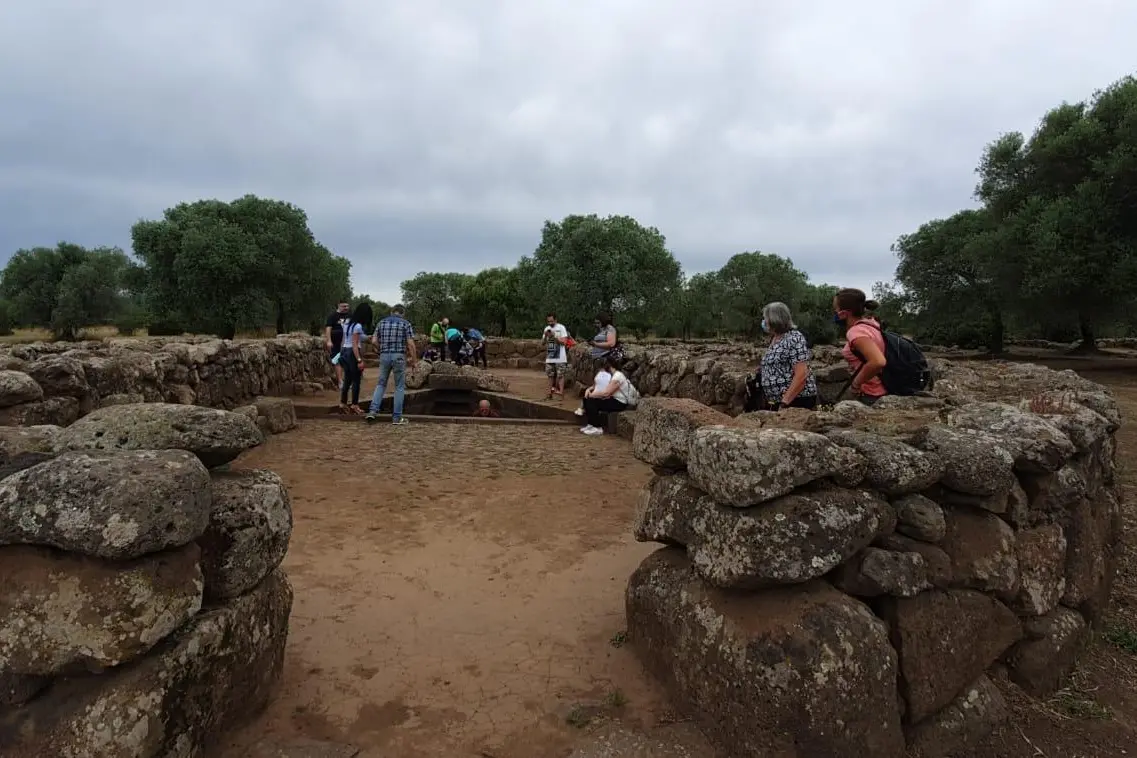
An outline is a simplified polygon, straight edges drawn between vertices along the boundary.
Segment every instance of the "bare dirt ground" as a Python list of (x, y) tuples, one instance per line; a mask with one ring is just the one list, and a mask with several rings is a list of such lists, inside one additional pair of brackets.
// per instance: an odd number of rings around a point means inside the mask
[[(296, 522), (286, 566), (296, 591), (283, 680), (275, 699), (259, 719), (228, 738), (217, 758), (246, 758), (262, 742), (305, 737), (357, 745), (363, 758), (473, 757), (478, 758), (566, 758), (605, 719), (646, 730), (676, 719), (663, 694), (642, 672), (623, 640), (625, 579), (655, 546), (636, 544), (629, 535), (637, 493), (651, 471), (633, 459), (625, 440), (585, 437), (570, 428), (422, 424), (402, 428), (306, 420), (298, 431), (278, 436), (240, 460), (238, 466), (274, 468), (288, 481)], [(1014, 719), (971, 754), (977, 758), (1091, 758), (1137, 754), (1137, 562), (1126, 544), (1108, 621), (1066, 690), (1043, 702), (1013, 696)], [(1098, 373), (1087, 375), (1112, 387), (1131, 422), (1119, 434), (1128, 540), (1137, 503), (1137, 466), (1127, 465), (1137, 451), (1137, 373)], [(542, 398), (545, 379), (537, 372), (496, 371), (509, 378), (517, 395)], [(710, 758), (698, 745), (682, 755)]]

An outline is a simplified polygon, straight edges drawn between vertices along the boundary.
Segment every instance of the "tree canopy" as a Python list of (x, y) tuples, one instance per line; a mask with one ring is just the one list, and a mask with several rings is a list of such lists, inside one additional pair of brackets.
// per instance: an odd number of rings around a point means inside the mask
[(1137, 294), (1137, 79), (1126, 77), (1082, 103), (1064, 103), (1046, 113), (1029, 139), (1019, 132), (1004, 134), (986, 147), (976, 170), (979, 177), (975, 195), (981, 206), (926, 223), (915, 232), (901, 237), (893, 248), (899, 258), (894, 296), (900, 299), (909, 324), (928, 342), (976, 344), (1001, 352), (1007, 333), (1055, 339), (1080, 339), (1084, 347), (1092, 348), (1096, 337), (1106, 333), (1129, 333)]

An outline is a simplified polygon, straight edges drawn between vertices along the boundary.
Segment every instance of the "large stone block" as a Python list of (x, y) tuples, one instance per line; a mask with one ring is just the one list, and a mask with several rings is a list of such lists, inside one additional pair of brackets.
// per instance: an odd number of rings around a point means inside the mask
[(263, 470), (216, 473), (212, 475), (213, 503), (209, 524), (200, 540), (206, 594), (210, 599), (235, 597), (251, 590), (266, 576), (280, 565), (288, 549), (293, 523), (290, 497), (284, 481), (275, 472)]
[(1069, 437), (1050, 420), (1009, 405), (993, 402), (982, 402), (965, 405), (948, 413), (948, 423), (959, 428), (976, 430), (999, 438), (1014, 457), (1016, 469), (1028, 473), (1044, 473), (1058, 470), (1077, 452)]
[(276, 571), (250, 593), (199, 614), (143, 659), (100, 675), (60, 679), (47, 692), (18, 709), (0, 712), (0, 753), (6, 758), (44, 758), (51, 756), (82, 758), (162, 758), (201, 755), (222, 733), (262, 709), (281, 673), (293, 592), (283, 572)]
[(1077, 612), (1058, 606), (1050, 615), (1026, 620), (1024, 624), (1026, 638), (1015, 646), (1008, 657), (1009, 672), (1012, 680), (1033, 696), (1044, 697), (1057, 690), (1075, 666), (1077, 657), (1087, 642), (1090, 631), (1084, 619)]
[(722, 506), (690, 484), (685, 475), (656, 476), (642, 491), (634, 531), (638, 540), (685, 546), (697, 573), (707, 581), (719, 587), (756, 588), (799, 583), (821, 577), (873, 541), (890, 511), (889, 506), (868, 492), (835, 488), (796, 491), (747, 510)]
[(699, 721), (708, 737), (732, 758), (819, 758), (857, 756), (899, 758), (904, 752), (896, 688), (896, 657), (883, 624), (864, 605), (821, 582), (757, 593), (740, 593), (713, 589), (701, 581), (681, 551), (666, 547), (646, 558), (630, 579), (627, 595), (628, 632), (632, 645), (649, 670), (668, 686), (680, 707)]
[(893, 643), (899, 655), (900, 685), (907, 704), (907, 718), (910, 723), (919, 723), (953, 701), (963, 689), (978, 678), (1012, 645), (1022, 637), (1022, 627), (1015, 614), (1000, 602), (986, 594), (971, 590), (931, 590), (910, 598), (886, 599), (881, 603), (881, 613), (889, 625)]
[(196, 454), (207, 467), (215, 467), (232, 461), (243, 452), (262, 443), (264, 438), (257, 425), (245, 416), (222, 410), (185, 405), (162, 403), (145, 403), (113, 406), (96, 410), (61, 431), (56, 439), (56, 451), (80, 450), (185, 450)]
[(797, 487), (828, 477), (862, 478), (866, 470), (865, 458), (850, 448), (841, 447), (820, 434), (786, 429), (758, 429), (713, 426), (697, 429), (690, 443), (688, 470), (692, 482), (722, 504), (737, 507), (755, 506), (791, 492)]
[(98, 671), (138, 658), (192, 617), (201, 608), (203, 585), (197, 544), (190, 545), (126, 562), (109, 562), (43, 548), (20, 546), (0, 547), (0, 674), (46, 676), (90, 670)]
[(840, 446), (851, 448), (866, 458), (865, 481), (870, 487), (890, 496), (897, 496), (921, 491), (936, 483), (944, 473), (944, 465), (941, 459), (923, 452), (897, 439), (857, 430), (836, 430), (828, 433), (828, 438)]
[(112, 559), (128, 559), (186, 544), (202, 534), (208, 522), (211, 499), (209, 474), (194, 454), (179, 450), (69, 451), (0, 480), (0, 544), (39, 544), (86, 555)]
[(636, 431), (633, 437), (633, 454), (640, 460), (650, 465), (672, 469), (686, 468), (691, 439), (697, 429), (711, 425), (733, 425), (731, 417), (694, 400), (683, 398), (644, 398), (637, 407)]
[(954, 581), (960, 585), (988, 592), (993, 592), (1006, 599), (1013, 599), (1019, 588), (1020, 578), (1014, 531), (1000, 518), (990, 513), (962, 506), (945, 510), (947, 532), (941, 546), (951, 558)]
[(971, 685), (964, 689), (956, 699), (940, 711), (909, 730), (909, 758), (945, 758), (967, 755), (969, 749), (986, 737), (992, 730), (1008, 718), (1009, 710), (1003, 695), (987, 676), (981, 676)]

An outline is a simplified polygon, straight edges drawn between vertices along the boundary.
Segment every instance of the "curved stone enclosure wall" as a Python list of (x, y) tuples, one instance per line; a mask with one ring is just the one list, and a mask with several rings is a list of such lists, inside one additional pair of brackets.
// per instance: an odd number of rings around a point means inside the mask
[(8, 758), (59, 756), (133, 756), (137, 758), (196, 755), (222, 732), (262, 708), (281, 673), (293, 589), (279, 566), (288, 548), (292, 526), (290, 498), (281, 477), (269, 471), (227, 471), (219, 469), (264, 438), (249, 415), (193, 406), (148, 403), (115, 406), (96, 411), (66, 428), (39, 427), (43, 452), (19, 452), (0, 469), (0, 754)]
[[(940, 365), (936, 396), (890, 399), (871, 409), (847, 400), (830, 411), (758, 412), (731, 417), (688, 398), (647, 398), (629, 419), (636, 456), (657, 472), (642, 494), (635, 524), (635, 538), (665, 544), (634, 572), (627, 589), (628, 638), (646, 665), (728, 756), (765, 756), (940, 756), (961, 754), (1008, 714), (1000, 686), (1017, 686), (1036, 696), (1055, 690), (1070, 671), (1090, 629), (1108, 602), (1120, 529), (1119, 492), (1114, 482), (1115, 433), (1122, 421), (1117, 405), (1106, 389), (1072, 374), (1026, 364)], [(701, 389), (713, 372), (694, 367), (680, 373)], [(641, 365), (641, 392), (653, 389), (651, 359)]]
[(301, 335), (284, 335), (265, 340), (229, 341), (206, 338), (123, 338), (75, 343), (40, 343), (10, 346), (0, 351), (0, 425), (20, 426), (47, 425), (66, 426), (94, 409), (123, 403), (164, 402), (230, 408), (244, 405), (258, 396), (274, 394), (309, 394), (334, 386), (334, 367), (328, 362), (322, 339)]

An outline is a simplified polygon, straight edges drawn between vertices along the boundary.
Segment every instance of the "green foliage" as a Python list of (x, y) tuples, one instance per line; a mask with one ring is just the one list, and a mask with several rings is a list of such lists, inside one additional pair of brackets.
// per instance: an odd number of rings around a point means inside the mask
[(1125, 325), (1137, 300), (1137, 214), (1132, 213), (1137, 192), (1137, 79), (1128, 76), (1084, 103), (1065, 103), (1049, 111), (1029, 140), (1019, 133), (1005, 134), (987, 147), (979, 163), (976, 195), (983, 207), (927, 223), (914, 233), (900, 237), (894, 248), (900, 259), (896, 275), (919, 335), (932, 342), (961, 344), (976, 342), (995, 352), (1001, 350), (1008, 327), (1023, 336), (1055, 335), (1065, 339), (1078, 336), (1088, 349), (1100, 333), (1133, 328)]
[(0, 299), (0, 336), (7, 336), (12, 334), (16, 322), (15, 311), (11, 303), (6, 299)]
[(546, 221), (540, 243), (532, 256), (523, 259), (518, 268), (518, 285), (522, 302), (529, 305), (530, 324), (539, 324), (545, 312), (552, 311), (576, 334), (590, 332), (595, 315), (608, 311), (624, 329), (643, 334), (657, 326), (670, 301), (682, 288), (682, 273), (678, 262), (666, 247), (664, 237), (655, 227), (644, 227), (631, 217), (620, 216), (572, 215), (558, 223)]
[(248, 195), (229, 203), (209, 199), (167, 208), (161, 221), (139, 221), (132, 229), (133, 249), (146, 265), (147, 303), (159, 326), (179, 326), (194, 332), (213, 333), (230, 339), (239, 328), (256, 329), (274, 322), (278, 332), (308, 327), (311, 322), (322, 319), (330, 304), (350, 295), (350, 263), (316, 242), (309, 228), (305, 212), (288, 203)]
[(76, 339), (83, 328), (112, 322), (125, 307), (130, 295), (129, 287), (133, 282), (134, 266), (124, 252), (116, 248), (98, 248), (91, 250), (69, 243), (61, 243), (55, 248), (37, 248), (17, 251), (5, 267), (0, 279), (0, 293), (9, 305), (11, 321), (19, 325), (50, 329), (57, 339)]
[(454, 324), (464, 324), (465, 315), (462, 311), (462, 295), (473, 276), (459, 273), (435, 273), (421, 272), (413, 278), (402, 282), (401, 287), (404, 305), (407, 311), (406, 316), (415, 327), (424, 331), (433, 323), (446, 316)]

